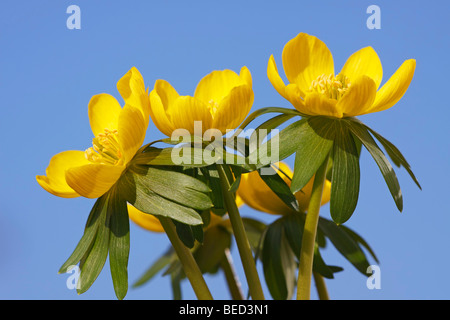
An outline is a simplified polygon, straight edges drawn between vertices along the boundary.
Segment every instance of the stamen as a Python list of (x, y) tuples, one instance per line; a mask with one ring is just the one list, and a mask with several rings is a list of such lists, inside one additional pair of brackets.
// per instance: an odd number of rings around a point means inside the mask
[(207, 106), (213, 119), (214, 119), (215, 114), (218, 108), (219, 108), (219, 104), (213, 100), (212, 99), (208, 102), (208, 106)]
[(110, 164), (114, 165), (118, 163), (122, 158), (122, 154), (120, 150), (120, 146), (117, 140), (117, 130), (113, 130), (105, 129), (104, 132), (98, 134), (93, 140), (93, 146), (85, 151), (85, 155), (86, 159), (90, 161), (95, 163)]
[(331, 74), (327, 75), (323, 74), (313, 80), (309, 89), (312, 92), (316, 92), (324, 95), (332, 99), (339, 100), (348, 90), (351, 84), (348, 78), (344, 75), (339, 74), (336, 77)]

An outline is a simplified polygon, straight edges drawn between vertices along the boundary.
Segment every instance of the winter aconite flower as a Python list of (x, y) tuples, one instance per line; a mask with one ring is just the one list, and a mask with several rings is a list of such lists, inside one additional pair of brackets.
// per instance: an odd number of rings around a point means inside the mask
[(313, 116), (320, 115), (338, 118), (351, 117), (385, 110), (391, 107), (400, 100), (408, 88), (414, 74), (416, 63), (414, 59), (406, 60), (383, 86), (379, 89), (382, 80), (383, 72), (382, 65), (378, 56), (372, 47), (365, 47), (356, 52), (349, 57), (339, 73), (335, 75), (335, 69), (332, 54), (325, 44), (317, 38), (304, 33), (300, 33), (286, 44), (282, 53), (282, 63), (289, 84), (285, 85), (278, 72), (273, 54), (269, 59), (267, 71), (268, 77), (274, 88), (302, 114)]
[(92, 141), (92, 146), (84, 151), (64, 151), (53, 156), (46, 171), (46, 175), (40, 175), (36, 177), (39, 184), (47, 191), (57, 196), (67, 198), (82, 196), (89, 198), (98, 198), (107, 192), (118, 180), (143, 143), (149, 121), (149, 105), (148, 94), (145, 88), (143, 78), (139, 71), (133, 67), (117, 82), (117, 88), (125, 103), (123, 108), (113, 96), (104, 93), (93, 96), (88, 105), (88, 113), (91, 127), (94, 137)]
[(156, 80), (154, 88), (150, 93), (151, 106), (150, 111), (150, 115), (157, 128), (167, 136), (171, 136), (175, 129), (184, 129), (188, 131), (192, 134), (196, 133), (194, 126), (196, 121), (201, 121), (201, 134), (210, 129), (218, 129), (223, 135), (227, 129), (233, 130), (244, 120), (251, 108), (254, 98), (252, 87), (252, 78), (248, 69), (243, 66), (239, 75), (231, 70), (213, 71), (202, 79), (198, 84), (193, 96), (181, 96), (166, 80)]
[[(249, 173), (242, 174), (237, 194), (245, 204), (254, 209), (259, 211), (277, 215), (285, 215), (293, 212), (293, 209), (289, 208), (269, 187), (262, 179), (257, 171), (253, 171)], [(310, 180), (302, 190), (295, 193), (298, 204), (299, 212), (307, 212), (311, 194), (313, 179)], [(280, 162), (273, 165), (278, 168), (278, 173), (289, 186), (293, 174), (289, 166), (285, 162)], [(322, 206), (330, 201), (330, 197), (331, 183), (327, 179), (324, 189), (322, 200)]]
[(140, 227), (149, 231), (157, 233), (161, 233), (165, 231), (161, 224), (158, 218), (153, 215), (149, 214), (147, 214), (137, 209), (131, 205), (128, 205), (128, 213), (130, 220)]

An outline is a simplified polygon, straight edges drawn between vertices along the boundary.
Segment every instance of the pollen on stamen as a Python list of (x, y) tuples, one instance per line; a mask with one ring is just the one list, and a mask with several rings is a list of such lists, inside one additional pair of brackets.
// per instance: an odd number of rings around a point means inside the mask
[(214, 116), (219, 106), (219, 104), (213, 100), (212, 99), (208, 102), (208, 106), (207, 106), (209, 110), (212, 117), (213, 119), (214, 117)]
[(85, 158), (93, 163), (110, 164), (116, 165), (120, 161), (122, 157), (122, 153), (117, 138), (117, 130), (104, 129), (104, 132), (98, 134), (93, 140), (93, 146), (85, 151)]
[(329, 98), (339, 100), (348, 90), (351, 84), (348, 78), (344, 75), (339, 74), (335, 78), (335, 76), (331, 74), (327, 75), (323, 74), (313, 80), (309, 89), (312, 92), (316, 92), (324, 95)]

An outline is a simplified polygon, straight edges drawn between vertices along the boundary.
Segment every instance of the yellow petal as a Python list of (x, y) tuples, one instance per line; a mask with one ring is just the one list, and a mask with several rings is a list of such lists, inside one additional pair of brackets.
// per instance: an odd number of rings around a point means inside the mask
[[(293, 211), (288, 207), (284, 203), (267, 185), (260, 177), (258, 173), (255, 171), (241, 176), (241, 180), (237, 194), (241, 198), (244, 203), (257, 210), (268, 213), (280, 215), (286, 214)], [(301, 212), (306, 212), (309, 206), (314, 176), (302, 190), (294, 194), (296, 198)], [(278, 169), (278, 173), (290, 187), (291, 180), (293, 173), (289, 166), (285, 162), (280, 162), (273, 165)], [(331, 189), (331, 182), (326, 180), (324, 187), (321, 205), (323, 205), (330, 201)]]
[(250, 87), (252, 87), (252, 77), (250, 72), (248, 68), (244, 66), (244, 67), (241, 68), (240, 73), (239, 75), (243, 83), (247, 84)]
[(197, 133), (194, 129), (195, 122), (200, 120), (201, 124), (201, 135), (207, 129), (211, 128), (212, 121), (211, 114), (209, 110), (207, 105), (202, 101), (190, 96), (180, 96), (175, 100), (173, 109), (172, 120), (173, 125), (175, 129), (184, 129), (188, 130), (192, 134)]
[(155, 82), (154, 89), (150, 93), (150, 115), (155, 125), (161, 132), (170, 137), (174, 129), (173, 125), (171, 121), (171, 114), (170, 112), (173, 108), (174, 102), (179, 96), (175, 89), (165, 80), (158, 80)]
[(319, 76), (323, 74), (329, 75), (330, 74), (334, 75), (334, 64), (332, 55), (327, 46), (322, 41), (315, 37), (304, 33), (300, 33), (286, 44), (283, 50), (282, 57), (283, 65), (285, 73), (290, 83), (294, 83), (298, 85), (299, 89), (302, 93), (302, 97), (305, 97), (305, 93), (309, 90), (311, 83)]
[(285, 92), (285, 88), (286, 86), (279, 74), (273, 55), (271, 55), (268, 64), (267, 71), (267, 75), (269, 79), (269, 80), (278, 93), (286, 99), (289, 100), (286, 95)]
[[(272, 214), (281, 215), (291, 212), (291, 210), (267, 185), (261, 178), (256, 170), (253, 172), (242, 174), (237, 194), (242, 200), (246, 204), (250, 207), (256, 210)], [(292, 176), (292, 173), (288, 167), (282, 163), (279, 163), (280, 169), (288, 175)], [(286, 178), (283, 174), (280, 174), (281, 177)], [(289, 180), (285, 181), (289, 184)]]
[(141, 111), (133, 106), (126, 104), (122, 110), (119, 117), (118, 130), (118, 140), (124, 161), (124, 164), (127, 164), (134, 156), (138, 150), (142, 145), (144, 141), (147, 128), (147, 122), (144, 118)]
[(344, 115), (336, 108), (337, 100), (328, 98), (322, 94), (320, 94), (315, 92), (311, 92), (306, 94), (304, 105), (305, 104), (304, 110), (306, 114), (313, 115), (321, 115), (335, 117), (340, 118)]
[(358, 77), (353, 81), (351, 82), (351, 86), (348, 90), (337, 103), (336, 108), (342, 113), (344, 117), (356, 116), (364, 113), (367, 109), (371, 107), (375, 98), (376, 94), (376, 85), (374, 81), (369, 77), (364, 75)]
[(219, 102), (217, 110), (213, 114), (212, 127), (219, 130), (225, 134), (228, 129), (231, 131), (238, 127), (241, 122), (246, 118), (252, 106), (254, 99), (254, 94), (252, 88), (247, 85), (242, 85), (232, 89), (226, 97)]
[[(313, 183), (314, 181), (314, 175), (313, 178), (303, 187), (301, 191), (299, 191), (294, 195), (297, 199), (299, 206), (300, 211), (303, 212), (307, 212), (308, 209), (311, 196)], [(323, 191), (321, 205), (324, 205), (330, 201), (331, 193), (331, 183), (328, 179), (327, 181), (326, 179)]]
[(243, 205), (244, 205), (244, 201), (243, 200), (239, 195), (240, 194), (236, 194), (235, 201), (237, 206), (240, 207)]
[(117, 182), (126, 166), (116, 166), (101, 164), (91, 164), (93, 163), (70, 168), (66, 171), (65, 176), (68, 185), (80, 195), (87, 198), (98, 198), (108, 191), (116, 182)]
[(371, 47), (365, 47), (354, 53), (348, 58), (342, 69), (340, 73), (348, 77), (350, 80), (358, 78), (360, 76), (364, 75), (372, 78), (376, 85), (377, 90), (382, 80), (383, 72), (382, 65), (378, 56), (374, 49)]
[(133, 206), (129, 204), (128, 205), (128, 214), (130, 219), (137, 225), (149, 231), (156, 232), (164, 232), (164, 230), (158, 218), (157, 218), (151, 214), (147, 214), (137, 209)]
[(77, 167), (89, 163), (86, 159), (83, 151), (65, 151), (60, 153), (59, 153), (52, 157), (46, 170), (46, 175), (40, 175), (36, 176), (37, 181), (45, 190), (54, 195), (65, 198), (71, 198), (81, 196), (68, 185), (65, 178), (65, 174), (67, 170), (73, 167)]
[(307, 109), (305, 108), (305, 104), (303, 99), (301, 98), (302, 94), (296, 84), (288, 84), (285, 88), (285, 95), (287, 100), (291, 102), (294, 107), (300, 112), (304, 114), (309, 114)]
[(125, 104), (131, 105), (139, 109), (143, 113), (144, 119), (147, 119), (149, 114), (149, 101), (144, 82), (143, 78), (141, 74), (137, 68), (133, 67), (117, 82), (117, 88), (125, 102)]
[(393, 106), (400, 100), (407, 90), (412, 80), (415, 71), (416, 63), (415, 59), (411, 59), (405, 61), (384, 85), (380, 89), (377, 93), (375, 100), (372, 107), (364, 113), (369, 113), (381, 111), (385, 110)]
[(96, 137), (99, 133), (103, 133), (105, 128), (112, 130), (118, 129), (118, 123), (119, 115), (122, 109), (118, 101), (112, 96), (104, 93), (93, 96), (90, 101), (88, 107), (88, 112), (90, 123), (91, 128), (94, 135)]
[(206, 103), (213, 101), (219, 103), (224, 97), (228, 95), (233, 88), (247, 83), (248, 79), (248, 73), (241, 78), (238, 74), (231, 70), (225, 69), (227, 70), (214, 71), (202, 78), (198, 84), (195, 90), (194, 97)]

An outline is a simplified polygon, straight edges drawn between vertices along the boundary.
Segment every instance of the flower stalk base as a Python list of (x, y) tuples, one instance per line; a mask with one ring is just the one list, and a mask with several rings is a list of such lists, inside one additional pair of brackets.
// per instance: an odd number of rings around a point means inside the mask
[(306, 217), (302, 241), (299, 263), (299, 268), (297, 286), (297, 300), (309, 300), (310, 296), (312, 276), (313, 275), (312, 271), (314, 254), (314, 249), (320, 210), (328, 163), (328, 156), (316, 173), (314, 180), (309, 207)]

